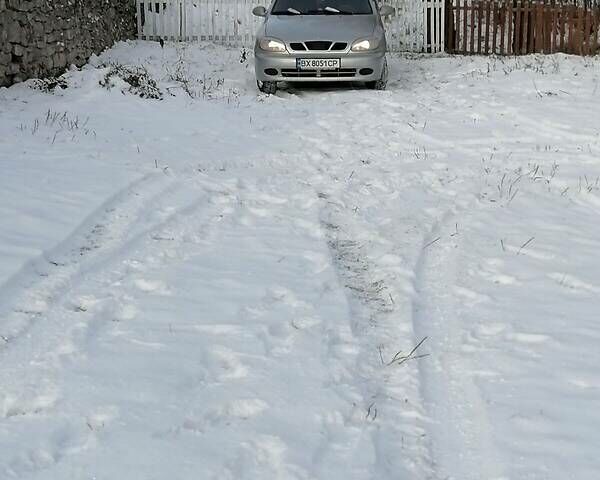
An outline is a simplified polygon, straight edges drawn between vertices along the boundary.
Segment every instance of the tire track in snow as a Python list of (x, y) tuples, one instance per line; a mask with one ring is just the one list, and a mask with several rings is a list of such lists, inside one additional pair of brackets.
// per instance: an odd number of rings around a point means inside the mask
[[(417, 295), (409, 298), (407, 317), (412, 319), (414, 343), (426, 336), (430, 337), (426, 347), (431, 356), (420, 363), (416, 383), (424, 400), (422, 413), (428, 417), (426, 421), (429, 452), (421, 455), (433, 460), (433, 477), (444, 479), (503, 479), (504, 463), (498, 455), (493, 441), (491, 427), (487, 418), (487, 406), (477, 387), (469, 377), (468, 358), (461, 350), (461, 323), (454, 313), (452, 296), (456, 271), (457, 253), (453, 238), (448, 235), (454, 232), (453, 214), (451, 210), (438, 222), (434, 222), (429, 232), (424, 232), (424, 240), (409, 248), (415, 253), (410, 262), (415, 265), (413, 283)], [(314, 144), (327, 160), (332, 184), (350, 183), (350, 178), (360, 170), (352, 170), (355, 157), (369, 157), (370, 143), (363, 135), (361, 122), (352, 125), (340, 136), (330, 124), (336, 124), (335, 118), (322, 118), (317, 122), (322, 131), (310, 137), (321, 139)], [(423, 160), (444, 159), (445, 152), (452, 151), (473, 159), (492, 154), (495, 150), (488, 140), (483, 141), (479, 136), (448, 140), (433, 136), (428, 132), (405, 124), (404, 111), (399, 113), (387, 110), (386, 123), (378, 126), (370, 134), (385, 138), (392, 118), (396, 119), (393, 129), (409, 135), (409, 140), (395, 145), (409, 152), (408, 145), (426, 147), (428, 155)], [(443, 185), (432, 190), (428, 203), (448, 202), (464, 210), (473, 209), (472, 198), (477, 189), (468, 185), (451, 192)], [(526, 130), (508, 140), (498, 139), (501, 150), (524, 154), (530, 152), (530, 144), (537, 136), (528, 123)], [(357, 261), (351, 257), (368, 257), (369, 250), (351, 234), (339, 244), (352, 265)], [(369, 282), (361, 286), (351, 285), (352, 294), (363, 304), (369, 304)], [(343, 221), (329, 222), (333, 230), (337, 232), (349, 226), (345, 220), (362, 216), (356, 212), (345, 216)], [(461, 172), (463, 178), (476, 183), (481, 180), (477, 169)], [(422, 177), (424, 186), (430, 180), (437, 179), (437, 173), (426, 168), (416, 178)], [(344, 171), (344, 165), (331, 165), (335, 156), (345, 157), (348, 163)], [(340, 269), (342, 279), (352, 268), (341, 262)], [(427, 215), (414, 215), (416, 219), (430, 223)], [(378, 271), (380, 266), (372, 264), (364, 270)], [(345, 125), (344, 117), (337, 118), (337, 125)], [(379, 477), (384, 478), (389, 472), (379, 472)], [(350, 151), (344, 141), (353, 146)], [(369, 225), (372, 231), (377, 231), (375, 226)], [(439, 203), (433, 210), (439, 212)]]
[(134, 229), (139, 221), (141, 212), (156, 204), (174, 188), (174, 183), (168, 179), (166, 187), (163, 175), (149, 174), (134, 182), (115, 194), (96, 209), (69, 235), (60, 243), (29, 262), (0, 288), (0, 309), (3, 319), (0, 329), (0, 355), (4, 349), (9, 348), (22, 336), (43, 316), (46, 309), (67, 293), (77, 278), (82, 276), (99, 264), (116, 249), (120, 247), (120, 241), (128, 231)]
[(502, 460), (497, 457), (485, 403), (477, 387), (469, 376), (468, 359), (462, 351), (463, 333), (460, 319), (456, 318), (454, 290), (457, 278), (459, 243), (454, 232), (456, 215), (452, 209), (446, 211), (438, 222), (434, 223), (429, 232), (424, 238), (421, 251), (416, 263), (414, 281), (417, 298), (413, 304), (413, 321), (414, 329), (420, 337), (428, 337), (430, 357), (419, 365), (421, 389), (430, 423), (428, 431), (436, 478), (452, 480), (499, 480), (504, 478)]
[[(74, 346), (67, 343), (68, 334), (78, 322), (70, 322), (70, 317), (79, 318), (93, 308), (95, 300), (77, 299), (83, 286), (92, 282), (95, 290), (97, 280), (114, 271), (119, 271), (118, 265), (129, 258), (135, 262), (140, 246), (150, 244), (153, 248), (164, 249), (164, 242), (171, 242), (177, 239), (166, 239), (161, 236), (171, 225), (191, 216), (198, 210), (199, 202), (206, 198), (206, 192), (202, 191), (187, 205), (154, 220), (154, 225), (144, 224), (150, 220), (144, 213), (155, 210), (159, 205), (178, 200), (170, 197), (182, 184), (170, 181), (166, 189), (162, 189), (145, 201), (143, 194), (139, 204), (112, 204), (109, 215), (102, 214), (101, 219), (106, 220), (118, 211), (125, 218), (133, 219), (128, 223), (115, 222), (109, 244), (89, 250), (85, 257), (77, 258), (79, 246), (75, 252), (69, 246), (66, 253), (57, 253), (57, 258), (65, 258), (65, 263), (60, 263), (55, 267), (67, 270), (54, 273), (55, 278), (49, 274), (22, 292), (12, 307), (14, 316), (19, 319), (26, 314), (30, 320), (16, 331), (16, 335), (9, 337), (0, 353), (2, 363), (8, 365), (24, 365), (29, 362), (41, 367), (58, 367), (62, 356), (75, 354)], [(38, 312), (24, 312), (17, 306), (36, 296), (44, 296), (45, 307)], [(0, 418), (12, 416), (11, 409), (5, 402), (2, 406)], [(9, 375), (1, 384), (8, 385), (11, 376), (5, 369), (4, 374)], [(6, 388), (2, 393), (5, 399), (11, 396)], [(59, 362), (48, 362), (52, 358)], [(107, 231), (112, 230), (108, 224)], [(139, 288), (145, 288), (142, 283)]]
[[(92, 257), (81, 262), (93, 264), (81, 266), (65, 284), (60, 296), (53, 297), (46, 310), (30, 328), (28, 333), (10, 342), (10, 348), (3, 351), (1, 357), (4, 368), (0, 372), (0, 427), (6, 430), (16, 429), (15, 433), (24, 434), (50, 415), (54, 417), (68, 417), (52, 430), (61, 440), (37, 437), (26, 450), (14, 450), (10, 458), (0, 453), (0, 465), (9, 466), (8, 473), (17, 478), (59, 464), (62, 459), (81, 451), (96, 447), (99, 441), (98, 432), (113, 415), (101, 408), (96, 412), (89, 412), (84, 418), (64, 413), (73, 410), (78, 412), (81, 408), (73, 404), (69, 396), (63, 397), (62, 378), (66, 370), (85, 360), (100, 332), (114, 321), (128, 321), (134, 317), (136, 309), (121, 287), (129, 278), (176, 261), (184, 261), (190, 253), (190, 242), (203, 242), (210, 233), (212, 224), (219, 221), (230, 209), (233, 198), (211, 201), (212, 194), (228, 196), (227, 190), (220, 191), (212, 185), (188, 187), (188, 201), (174, 209), (166, 208), (164, 216), (148, 217), (143, 213), (159, 206), (167, 207), (182, 201), (176, 193), (185, 186), (182, 182), (170, 183), (171, 186), (148, 202), (142, 202), (144, 207), (136, 212), (142, 224), (153, 219), (153, 224), (137, 225), (144, 228), (124, 228), (115, 239), (115, 248), (89, 253)], [(158, 284), (142, 277), (134, 282), (140, 290), (154, 290)], [(177, 258), (172, 255), (180, 251)]]
[[(372, 435), (376, 460), (372, 470), (378, 471), (378, 478), (408, 477), (441, 478), (448, 472), (457, 479), (468, 478), (474, 472), (481, 472), (484, 478), (500, 478), (502, 467), (494, 455), (494, 450), (485, 418), (485, 406), (474, 385), (465, 382), (457, 387), (454, 373), (445, 371), (438, 361), (437, 352), (445, 346), (448, 338), (458, 334), (459, 321), (451, 327), (436, 319), (434, 324), (429, 317), (437, 314), (438, 300), (433, 294), (451, 292), (436, 289), (441, 278), (452, 288), (451, 279), (446, 279), (453, 255), (441, 259), (434, 265), (432, 253), (446, 242), (436, 240), (438, 231), (449, 226), (450, 216), (446, 216), (441, 223), (434, 222), (429, 235), (419, 225), (430, 224), (440, 210), (439, 202), (448, 202), (466, 209), (472, 198), (470, 183), (479, 180), (477, 169), (461, 172), (470, 184), (459, 188), (458, 192), (466, 192), (466, 198), (437, 181), (442, 165), (433, 164), (396, 183), (400, 198), (409, 199), (402, 191), (417, 193), (411, 184), (415, 182), (431, 189), (421, 201), (432, 211), (418, 213), (424, 206), (416, 203), (417, 211), (411, 216), (418, 226), (401, 255), (411, 267), (412, 294), (403, 284), (406, 279), (394, 276), (381, 283), (379, 278), (389, 265), (377, 263), (381, 253), (372, 258), (378, 242), (395, 244), (388, 231), (382, 231), (379, 239), (379, 226), (357, 210), (351, 211), (340, 198), (364, 207), (360, 194), (338, 191), (324, 202), (331, 249), (342, 283), (347, 287), (352, 310), (355, 336), (361, 339), (361, 364), (356, 367), (363, 389), (370, 417), (374, 408), (378, 408), (379, 421), (395, 414), (395, 428), (381, 427)], [(343, 118), (335, 121), (335, 115), (318, 121), (321, 132), (315, 144), (328, 163), (329, 187), (337, 184), (338, 190), (346, 188), (355, 172), (360, 177), (374, 178), (369, 169), (378, 165), (350, 172), (355, 162), (334, 164), (331, 148), (323, 150), (323, 145), (350, 142), (353, 146), (350, 152), (343, 144), (336, 153), (347, 160), (368, 157), (372, 139), (362, 137), (363, 124), (354, 124), (340, 137), (331, 124), (344, 124)], [(397, 145), (405, 151), (409, 144), (426, 146), (430, 158), (451, 149), (469, 157), (480, 158), (482, 145), (489, 149), (489, 141), (484, 145), (480, 139), (444, 140), (405, 125), (402, 112), (389, 111), (390, 117), (398, 119), (393, 128), (409, 134), (409, 140)], [(388, 352), (394, 347), (407, 351), (425, 336), (430, 336), (425, 348), (433, 357), (403, 366), (405, 370), (393, 380), (377, 371), (385, 361), (376, 357), (377, 346), (385, 343)], [(402, 411), (395, 405), (385, 405), (381, 398), (391, 397), (390, 392), (412, 398), (414, 404)], [(470, 402), (481, 418), (482, 426), (465, 414), (464, 410), (451, 408), (461, 402)], [(412, 451), (406, 447), (406, 432), (411, 429), (416, 433)], [(448, 394), (458, 397), (448, 410), (440, 411), (436, 405), (446, 405)], [(410, 324), (408, 331), (399, 331), (389, 317), (401, 324), (406, 318)], [(390, 127), (382, 126), (373, 133), (383, 139)], [(392, 295), (396, 303), (391, 307), (396, 312), (387, 312), (389, 300), (385, 293)], [(394, 448), (406, 454), (388, 461)], [(469, 468), (462, 467), (461, 460), (470, 452)], [(448, 434), (455, 428), (463, 432), (454, 439)], [(452, 345), (460, 349), (460, 339), (452, 338)], [(479, 462), (489, 462), (482, 473)], [(454, 459), (455, 465), (446, 465), (449, 459)], [(459, 399), (460, 390), (468, 397)], [(382, 250), (393, 251), (388, 245)]]
[[(411, 188), (414, 181), (425, 186), (435, 172), (427, 170), (416, 175), (390, 175), (388, 163), (370, 153), (384, 153), (375, 146), (384, 145), (390, 128), (372, 129), (371, 135), (365, 136), (365, 125), (361, 122), (348, 124), (347, 118), (335, 111), (319, 118), (315, 125), (318, 130), (307, 136), (315, 146), (316, 153), (309, 155), (315, 164), (307, 174), (311, 184), (322, 186), (317, 192), (322, 201), (322, 224), (326, 232), (332, 258), (350, 306), (350, 323), (359, 351), (350, 370), (354, 372), (356, 388), (362, 398), (362, 404), (353, 406), (362, 412), (363, 421), (359, 440), (354, 440), (353, 447), (357, 453), (348, 461), (370, 474), (365, 478), (431, 478), (431, 456), (426, 439), (426, 419), (421, 393), (419, 371), (414, 362), (398, 367), (385, 365), (398, 350), (410, 351), (419, 341), (412, 324), (413, 271), (404, 265), (413, 263), (412, 252), (418, 252), (419, 237), (410, 232), (408, 242), (394, 238), (395, 234), (407, 235), (401, 225), (400, 231), (388, 231), (383, 219), (397, 217), (397, 203), (403, 189)], [(359, 107), (366, 110), (385, 111), (393, 118), (403, 118), (386, 101), (386, 96), (373, 96), (372, 101)], [(323, 445), (329, 453), (322, 453), (321, 457), (339, 454), (335, 447)], [(368, 212), (373, 208), (385, 213), (371, 217)], [(421, 220), (417, 214), (410, 217), (418, 225)], [(403, 122), (399, 121), (392, 126), (403, 128)], [(406, 149), (408, 142), (404, 141), (398, 147)], [(365, 121), (373, 119), (365, 113)], [(341, 124), (349, 127), (340, 130)], [(407, 125), (406, 132), (413, 132)]]
[(424, 439), (425, 429), (419, 389), (419, 379), (415, 364), (409, 364), (403, 366), (387, 365), (390, 356), (400, 347), (407, 351), (415, 342), (415, 336), (410, 324), (406, 322), (407, 314), (403, 292), (397, 288), (395, 276), (388, 273), (372, 256), (371, 251), (375, 245), (383, 243), (384, 248), (389, 248), (373, 227), (359, 220), (356, 215), (350, 214), (341, 202), (323, 198), (322, 220), (331, 254), (341, 285), (345, 288), (350, 308), (350, 324), (360, 351), (352, 368), (356, 376), (355, 381), (363, 399), (362, 405), (354, 406), (362, 411), (364, 421), (360, 437), (354, 446), (361, 454), (352, 456), (353, 461), (368, 459), (363, 468), (371, 474), (370, 478), (429, 478), (429, 453)]

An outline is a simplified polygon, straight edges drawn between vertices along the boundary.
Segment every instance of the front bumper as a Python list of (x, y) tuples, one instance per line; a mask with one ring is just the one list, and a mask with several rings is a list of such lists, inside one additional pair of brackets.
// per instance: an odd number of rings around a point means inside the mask
[[(366, 53), (346, 52), (296, 52), (288, 54), (276, 54), (265, 52), (261, 49), (255, 48), (255, 73), (257, 81), (314, 82), (324, 82), (357, 81), (362, 82), (379, 80), (382, 76), (385, 62), (385, 49)], [(340, 69), (331, 71), (326, 70), (305, 72), (296, 70), (296, 58), (340, 58)], [(370, 69), (373, 73), (361, 74), (360, 70)], [(275, 70), (276, 74), (267, 74), (264, 70)]]

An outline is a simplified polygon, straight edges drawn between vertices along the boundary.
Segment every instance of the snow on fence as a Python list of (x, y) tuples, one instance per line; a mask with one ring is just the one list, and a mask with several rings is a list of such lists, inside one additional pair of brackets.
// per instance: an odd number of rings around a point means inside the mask
[(447, 48), (449, 52), (468, 54), (508, 54), (549, 53), (562, 52), (581, 55), (593, 55), (600, 51), (599, 37), (600, 21), (600, 5), (596, 2), (588, 2), (560, 4), (554, 2), (538, 1), (449, 0), (446, 29), (447, 35)]
[[(147, 40), (201, 41), (212, 41), (233, 46), (252, 47), (254, 35), (262, 20), (251, 13), (252, 8), (258, 5), (268, 6), (269, 0), (137, 0), (138, 38)], [(386, 20), (388, 44), (391, 51), (442, 52), (445, 48), (445, 0), (392, 0), (384, 2), (395, 8), (395, 15)]]

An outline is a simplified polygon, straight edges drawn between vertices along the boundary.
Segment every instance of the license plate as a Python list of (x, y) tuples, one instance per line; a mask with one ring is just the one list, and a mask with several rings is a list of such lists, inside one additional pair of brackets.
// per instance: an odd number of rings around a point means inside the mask
[(297, 58), (296, 60), (297, 70), (335, 70), (340, 68), (341, 61), (339, 58), (335, 59), (303, 58)]

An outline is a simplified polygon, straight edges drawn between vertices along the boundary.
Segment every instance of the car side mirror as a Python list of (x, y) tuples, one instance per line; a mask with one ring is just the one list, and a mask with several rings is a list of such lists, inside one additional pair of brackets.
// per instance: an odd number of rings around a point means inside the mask
[(395, 13), (395, 9), (392, 7), (388, 5), (382, 5), (379, 10), (380, 16), (384, 17), (393, 15)]
[(258, 17), (265, 17), (267, 13), (267, 12), (264, 6), (256, 6), (258, 7), (254, 7), (252, 11), (252, 14)]

